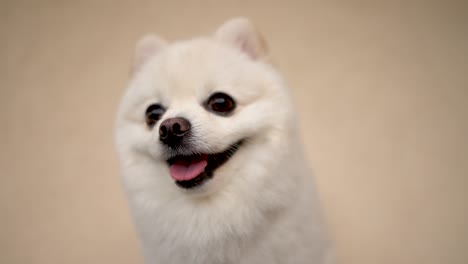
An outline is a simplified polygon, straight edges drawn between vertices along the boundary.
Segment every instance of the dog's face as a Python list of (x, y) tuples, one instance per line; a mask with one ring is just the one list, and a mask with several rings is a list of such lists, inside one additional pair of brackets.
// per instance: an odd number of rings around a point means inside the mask
[(168, 45), (156, 37), (147, 37), (138, 44), (133, 75), (128, 89), (122, 101), (117, 118), (116, 135), (116, 145), (119, 152), (125, 182), (135, 188), (147, 188), (156, 186), (174, 191), (183, 190), (188, 193), (211, 193), (232, 184), (243, 184), (243, 177), (252, 177), (247, 181), (260, 182), (266, 180), (269, 169), (278, 167), (278, 157), (284, 155), (291, 124), (291, 107), (289, 97), (282, 80), (273, 68), (267, 63), (260, 38), (245, 20), (232, 20), (223, 25), (212, 38), (202, 38)]

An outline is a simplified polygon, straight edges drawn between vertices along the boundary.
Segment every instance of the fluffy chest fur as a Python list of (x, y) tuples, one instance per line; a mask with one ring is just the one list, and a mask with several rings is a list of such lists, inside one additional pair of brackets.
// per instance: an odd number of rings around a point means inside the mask
[[(329, 243), (324, 232), (315, 196), (307, 189), (311, 186), (302, 181), (293, 183), (287, 188), (269, 186), (270, 190), (255, 190), (255, 192), (266, 192), (267, 194), (255, 196), (247, 185), (244, 190), (229, 188), (211, 197), (203, 197), (196, 199), (183, 197), (173, 198), (169, 194), (165, 197), (145, 191), (137, 191), (131, 194), (131, 204), (143, 243), (144, 251), (149, 263), (275, 263), (323, 263), (329, 252)], [(281, 171), (272, 178), (291, 175), (295, 169)]]

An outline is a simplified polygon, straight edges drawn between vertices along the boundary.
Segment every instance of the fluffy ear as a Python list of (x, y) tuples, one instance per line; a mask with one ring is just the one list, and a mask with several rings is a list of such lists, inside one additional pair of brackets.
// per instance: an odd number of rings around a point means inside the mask
[(251, 58), (255, 60), (264, 59), (267, 54), (267, 50), (265, 42), (255, 28), (248, 19), (244, 18), (236, 18), (229, 20), (219, 27), (215, 34), (215, 37), (232, 45), (248, 55)]
[(167, 46), (167, 42), (159, 37), (154, 35), (147, 35), (138, 41), (135, 49), (134, 60), (132, 72), (136, 72), (151, 58), (157, 54)]

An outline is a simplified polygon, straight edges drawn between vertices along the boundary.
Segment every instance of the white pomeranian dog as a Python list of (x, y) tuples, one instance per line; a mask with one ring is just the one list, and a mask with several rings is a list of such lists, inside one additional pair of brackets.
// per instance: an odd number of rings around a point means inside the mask
[(142, 243), (146, 262), (153, 264), (306, 264), (331, 263), (332, 250), (323, 221), (312, 174), (309, 170), (301, 146), (293, 103), (289, 91), (280, 75), (268, 61), (265, 45), (248, 20), (242, 17), (226, 21), (213, 35), (169, 44), (157, 36), (146, 36), (137, 44), (131, 81), (119, 107), (115, 131), (116, 148), (119, 155), (123, 183)]

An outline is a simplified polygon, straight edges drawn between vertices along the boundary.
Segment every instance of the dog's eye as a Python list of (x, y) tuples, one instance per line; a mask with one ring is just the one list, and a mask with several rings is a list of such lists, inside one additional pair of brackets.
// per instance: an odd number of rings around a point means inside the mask
[(149, 127), (151, 127), (161, 118), (165, 111), (165, 110), (161, 105), (157, 104), (152, 104), (147, 108), (145, 116), (146, 118), (146, 122)]
[(207, 109), (218, 114), (224, 115), (228, 114), (234, 110), (236, 106), (236, 104), (234, 100), (229, 95), (222, 93), (218, 92), (211, 95), (206, 104)]

